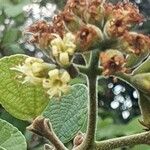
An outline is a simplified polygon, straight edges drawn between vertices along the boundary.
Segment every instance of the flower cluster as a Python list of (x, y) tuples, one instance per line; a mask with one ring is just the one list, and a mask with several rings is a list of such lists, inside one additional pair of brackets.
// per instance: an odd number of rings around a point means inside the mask
[[(33, 33), (34, 40), (33, 41), (37, 43), (41, 48), (47, 48), (51, 47), (52, 54), (55, 59), (61, 66), (65, 66), (70, 64), (73, 57), (74, 53), (84, 52), (92, 50), (99, 47), (99, 45), (104, 42), (102, 41), (114, 39), (118, 40), (116, 48), (124, 54), (128, 54), (132, 53), (138, 55), (139, 55), (149, 50), (150, 46), (150, 37), (145, 35), (136, 33), (130, 32), (131, 27), (144, 21), (143, 15), (141, 15), (137, 6), (127, 0), (123, 2), (119, 2), (115, 4), (113, 3), (107, 2), (104, 0), (68, 0), (67, 3), (62, 12), (55, 16), (51, 24), (47, 22), (43, 21), (44, 22), (38, 22), (34, 25), (29, 28), (29, 31)], [(111, 65), (104, 63), (100, 63), (104, 68), (104, 72), (108, 72), (105, 70), (112, 69), (107, 67)], [(102, 56), (107, 58), (103, 58), (104, 60), (110, 58), (103, 53), (100, 57), (102, 60)], [(64, 41), (68, 36), (71, 40), (67, 40), (69, 44)], [(122, 69), (120, 70), (125, 70), (124, 65), (121, 65)], [(125, 62), (123, 56), (121, 62)], [(116, 61), (116, 59), (113, 60)], [(100, 61), (103, 62), (103, 60)]]
[(143, 17), (139, 12), (138, 8), (134, 5), (131, 3), (127, 1), (128, 2), (120, 2), (115, 5), (109, 3), (109, 5), (105, 4), (107, 16), (109, 18), (107, 23), (106, 24), (105, 28), (106, 32), (109, 37), (119, 37), (121, 36), (131, 28), (133, 24), (142, 22), (143, 21)]
[(148, 36), (142, 35), (144, 34), (139, 34), (135, 32), (129, 32), (125, 33), (121, 40), (122, 40), (122, 45), (123, 43), (122, 47), (123, 49), (128, 51), (129, 52), (134, 53), (138, 55), (140, 55), (142, 53), (149, 51), (150, 45), (150, 37)]
[(60, 70), (56, 69), (56, 66), (52, 64), (46, 63), (41, 59), (32, 57), (27, 57), (29, 58), (26, 58), (24, 63), (10, 69), (21, 73), (17, 76), (20, 78), (22, 78), (25, 80), (21, 83), (30, 83), (36, 85), (41, 85), (46, 89), (48, 94), (50, 97), (51, 98), (54, 96), (60, 97), (62, 94), (67, 92), (70, 86), (68, 84), (70, 80), (70, 76), (68, 72), (62, 69)]
[(101, 64), (102, 64), (104, 70), (103, 74), (105, 75), (109, 75), (115, 73), (117, 70), (117, 72), (122, 71), (120, 72), (125, 72), (128, 70), (126, 69), (128, 68), (124, 67), (126, 62), (126, 60), (124, 56), (120, 51), (114, 50), (110, 49), (112, 50), (107, 50), (106, 52), (102, 52), (100, 55)]
[(70, 58), (74, 53), (76, 49), (76, 45), (74, 44), (75, 38), (71, 33), (67, 33), (64, 37), (63, 39), (58, 35), (56, 34), (55, 36), (57, 37), (51, 41), (51, 44), (52, 54), (56, 59), (58, 63), (61, 63), (59, 64), (65, 66), (70, 64)]
[[(139, 56), (145, 52), (149, 52), (150, 46), (150, 37), (142, 34), (131, 32), (131, 28), (136, 24), (138, 24), (144, 21), (144, 17), (139, 13), (139, 9), (133, 4), (127, 0), (122, 2), (115, 3), (110, 3), (105, 0), (68, 0), (63, 10), (53, 18), (51, 22), (44, 21), (40, 21), (36, 22), (32, 25), (26, 30), (32, 37), (29, 41), (40, 47), (44, 52), (46, 51), (48, 56), (56, 66), (55, 68), (51, 68), (51, 65), (44, 62), (40, 59), (32, 58), (28, 58), (23, 65), (18, 66), (12, 69), (19, 71), (25, 77), (24, 82), (41, 83), (51, 97), (55, 96), (59, 96), (68, 91), (68, 83), (70, 80), (70, 76), (67, 71), (63, 70), (69, 68), (76, 53), (82, 53), (94, 51), (95, 49), (99, 49), (100, 55), (100, 64), (103, 68), (103, 75), (110, 75), (116, 72), (125, 72), (129, 69), (126, 68), (127, 56), (131, 54), (131, 53)], [(115, 44), (111, 44), (115, 40)]]

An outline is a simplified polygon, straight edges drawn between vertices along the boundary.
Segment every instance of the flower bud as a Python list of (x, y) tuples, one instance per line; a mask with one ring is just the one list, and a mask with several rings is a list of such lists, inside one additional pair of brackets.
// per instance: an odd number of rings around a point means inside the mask
[(59, 58), (60, 63), (64, 66), (69, 64), (69, 56), (67, 52), (63, 52), (65, 53), (60, 53)]
[(74, 148), (82, 144), (83, 141), (85, 137), (85, 134), (81, 132), (78, 132), (73, 141)]
[(67, 33), (63, 38), (63, 39), (58, 35), (54, 35), (57, 37), (51, 41), (51, 44), (52, 54), (55, 58), (58, 63), (62, 66), (66, 66), (70, 65), (70, 62), (72, 57), (75, 52), (76, 48), (76, 45), (74, 44), (75, 40), (75, 38), (73, 34), (71, 33)]
[(103, 39), (103, 35), (101, 30), (97, 27), (94, 25), (87, 24), (87, 25), (81, 27), (79, 31), (77, 32), (76, 36), (76, 40), (75, 42), (77, 46), (77, 51), (79, 52), (83, 52), (95, 49), (96, 47), (97, 49), (100, 43), (101, 43)]
[(71, 12), (67, 10), (66, 9), (63, 13), (62, 11), (62, 15), (64, 23), (68, 30), (69, 28), (69, 31), (74, 32), (75, 32), (83, 25), (84, 25), (83, 21), (77, 16), (75, 15)]
[(91, 2), (90, 0), (88, 7), (87, 6), (87, 11), (84, 11), (84, 18), (85, 22), (90, 23), (88, 24), (93, 24), (99, 26), (99, 27), (102, 26), (102, 25), (104, 21), (104, 12), (103, 1), (101, 0), (92, 0)]
[(150, 37), (142, 34), (139, 34), (135, 32), (126, 32), (126, 35), (125, 33), (121, 40), (121, 45), (122, 49), (126, 50), (126, 52), (131, 53), (135, 53), (133, 54), (139, 55), (149, 51), (150, 47)]
[(68, 0), (66, 5), (65, 8), (66, 9), (67, 9), (71, 12), (72, 12), (77, 16), (81, 18), (83, 18), (83, 16), (84, 10), (85, 12), (88, 5), (88, 0)]
[(100, 64), (102, 65), (103, 69), (103, 74), (106, 75), (110, 75), (116, 72), (120, 72), (118, 71), (125, 72), (126, 70), (126, 68), (124, 66), (126, 61), (124, 56), (120, 51), (114, 50), (110, 49), (112, 50), (108, 50), (105, 52), (101, 52), (100, 57)]

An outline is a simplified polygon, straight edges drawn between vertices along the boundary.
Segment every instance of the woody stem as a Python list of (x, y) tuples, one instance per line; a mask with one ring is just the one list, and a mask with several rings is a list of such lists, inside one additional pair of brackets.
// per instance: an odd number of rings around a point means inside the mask
[(88, 121), (88, 125), (85, 139), (81, 145), (76, 149), (78, 150), (89, 150), (93, 149), (94, 145), (95, 137), (96, 124), (97, 112), (97, 93), (96, 89), (97, 83), (97, 76), (99, 69), (98, 70), (99, 54), (99, 50), (96, 50), (92, 51), (89, 65), (88, 66), (86, 71), (83, 72), (86, 73), (88, 82), (89, 94), (89, 100)]

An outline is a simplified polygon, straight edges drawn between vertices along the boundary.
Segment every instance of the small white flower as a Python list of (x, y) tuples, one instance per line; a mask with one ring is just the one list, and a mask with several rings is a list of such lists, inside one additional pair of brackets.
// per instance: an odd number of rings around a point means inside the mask
[(22, 79), (24, 76), (24, 81), (21, 83), (25, 83), (28, 82), (33, 84), (37, 84), (42, 83), (43, 79), (46, 77), (47, 77), (49, 70), (54, 69), (55, 67), (55, 65), (53, 65), (46, 63), (41, 59), (32, 57), (28, 57), (25, 61), (23, 65), (19, 65), (15, 67), (11, 68), (11, 70), (13, 70), (17, 71), (21, 73)]
[(71, 33), (67, 33), (64, 37), (63, 39), (58, 35), (54, 34), (54, 35), (56, 38), (51, 41), (52, 54), (59, 62), (61, 64), (65, 66), (65, 65), (69, 65), (70, 63), (70, 55), (71, 57), (74, 53), (76, 49), (76, 45), (74, 44), (75, 40), (75, 36)]
[(59, 58), (59, 60), (62, 65), (66, 65), (69, 64), (69, 54), (66, 52), (62, 53), (60, 53)]
[(43, 87), (49, 90), (47, 92), (50, 96), (50, 98), (55, 97), (53, 96), (59, 97), (64, 93), (65, 93), (69, 90), (70, 86), (69, 87), (68, 83), (70, 80), (70, 76), (68, 72), (64, 70), (61, 70), (56, 69), (49, 71), (49, 77), (48, 79), (44, 79), (43, 82)]

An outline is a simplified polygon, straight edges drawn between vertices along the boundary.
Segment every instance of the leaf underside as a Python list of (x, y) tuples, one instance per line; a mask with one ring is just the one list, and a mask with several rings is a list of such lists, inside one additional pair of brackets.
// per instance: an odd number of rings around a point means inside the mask
[(83, 126), (87, 118), (87, 104), (88, 94), (87, 87), (81, 84), (77, 84), (73, 86), (72, 85), (71, 91), (67, 94), (69, 95), (65, 95), (60, 99), (53, 98), (50, 102), (43, 114), (46, 118), (49, 118), (51, 123), (52, 123), (53, 128), (57, 135), (63, 143), (66, 143), (70, 141), (75, 135)]

